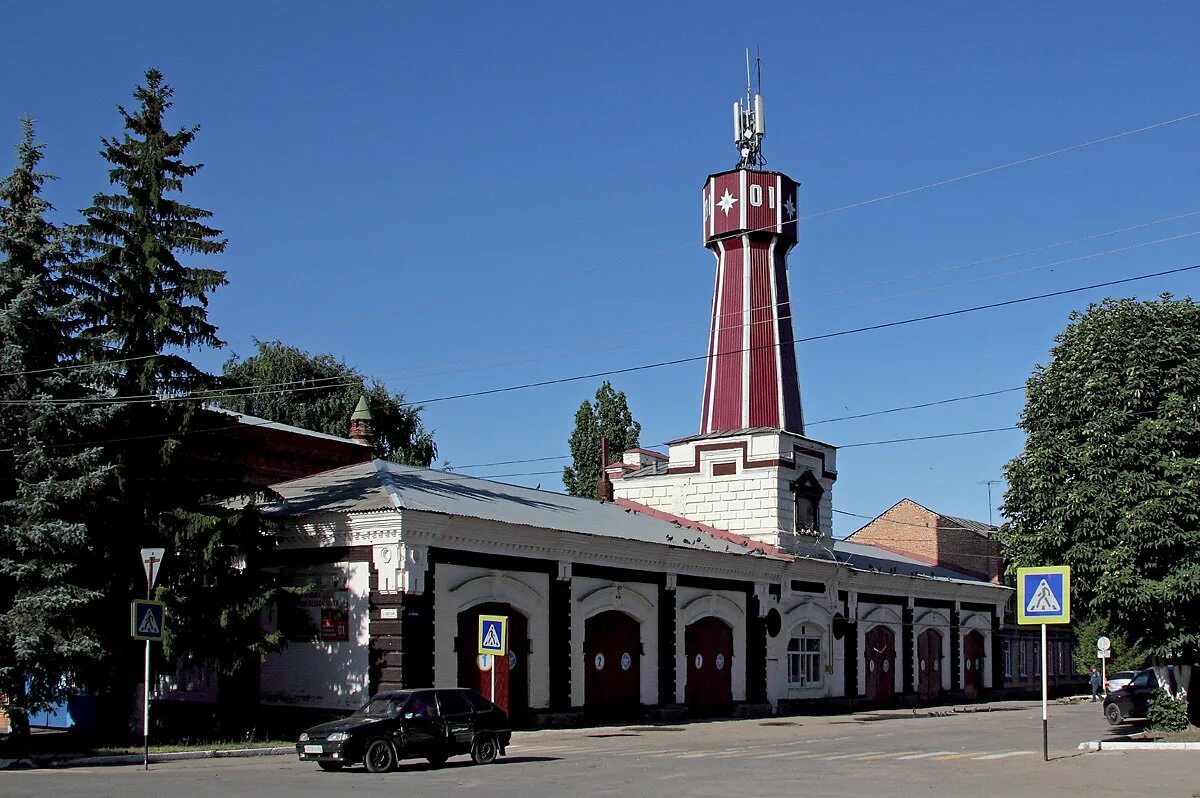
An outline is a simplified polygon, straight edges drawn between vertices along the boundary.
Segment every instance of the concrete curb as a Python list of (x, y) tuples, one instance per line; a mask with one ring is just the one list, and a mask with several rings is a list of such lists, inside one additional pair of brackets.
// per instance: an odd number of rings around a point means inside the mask
[(1109, 742), (1101, 741), (1081, 742), (1078, 747), (1079, 750), (1101, 751), (1140, 750), (1163, 750), (1176, 751), (1180, 750), (1189, 751), (1193, 750), (1200, 751), (1200, 742), (1138, 742), (1134, 741), (1128, 742), (1115, 741)]
[[(149, 754), (149, 762), (154, 763), (217, 758), (238, 758), (292, 755), (297, 754), (294, 746), (233, 749), (215, 749), (192, 751), (153, 753)], [(79, 767), (92, 766), (139, 765), (144, 762), (142, 754), (128, 754), (53, 760), (39, 762), (27, 759), (15, 760), (0, 760), (0, 770)]]

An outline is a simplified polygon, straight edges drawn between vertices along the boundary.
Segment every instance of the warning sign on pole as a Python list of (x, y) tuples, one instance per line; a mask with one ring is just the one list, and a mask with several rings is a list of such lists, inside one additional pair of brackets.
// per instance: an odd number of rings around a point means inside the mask
[(508, 653), (507, 638), (507, 616), (480, 615), (479, 620), (478, 653), (496, 656), (504, 656)]
[(1017, 622), (1022, 625), (1047, 624), (1070, 624), (1070, 568), (1066, 566), (1042, 566), (1038, 567), (1019, 568), (1017, 575), (1018, 603)]

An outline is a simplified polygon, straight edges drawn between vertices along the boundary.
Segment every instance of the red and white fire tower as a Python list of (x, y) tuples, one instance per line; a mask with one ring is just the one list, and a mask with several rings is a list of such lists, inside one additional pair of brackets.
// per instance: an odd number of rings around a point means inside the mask
[(760, 147), (765, 131), (762, 97), (748, 88), (746, 100), (733, 103), (734, 133), (740, 160), (733, 170), (710, 175), (703, 189), (703, 242), (716, 256), (716, 275), (700, 434), (751, 428), (775, 428), (803, 435), (804, 429), (792, 329), (786, 257), (797, 241), (798, 184), (786, 175), (765, 169)]

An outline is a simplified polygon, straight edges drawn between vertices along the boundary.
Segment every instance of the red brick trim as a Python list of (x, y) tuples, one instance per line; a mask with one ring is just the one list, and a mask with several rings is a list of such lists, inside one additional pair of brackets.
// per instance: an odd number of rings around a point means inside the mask
[(799, 446), (793, 446), (793, 460), (777, 459), (750, 461), (748, 457), (748, 444), (744, 441), (696, 445), (694, 451), (694, 464), (690, 466), (674, 466), (669, 468), (668, 473), (672, 475), (681, 474), (698, 474), (701, 470), (700, 460), (702, 452), (741, 450), (743, 470), (758, 468), (781, 467), (796, 468), (796, 453), (820, 458), (823, 478), (836, 480), (838, 473), (827, 468), (825, 455), (822, 451)]
[(718, 539), (736, 543), (782, 560), (793, 561), (795, 558), (782, 552), (778, 547), (734, 533), (716, 528), (681, 516), (676, 515), (624, 498), (617, 498), (613, 503), (654, 518), (679, 524), (684, 527), (696, 530)]

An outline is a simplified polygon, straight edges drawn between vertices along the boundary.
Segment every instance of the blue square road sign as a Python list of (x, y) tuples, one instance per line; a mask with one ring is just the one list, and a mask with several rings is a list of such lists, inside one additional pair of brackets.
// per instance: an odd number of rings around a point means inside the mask
[(139, 640), (146, 640), (161, 641), (163, 637), (165, 616), (165, 607), (162, 602), (143, 600), (134, 600), (131, 606), (131, 633), (133, 638)]
[(1018, 600), (1018, 624), (1064, 624), (1070, 622), (1070, 568), (1065, 566), (1042, 566), (1038, 567), (1019, 568), (1017, 576)]

